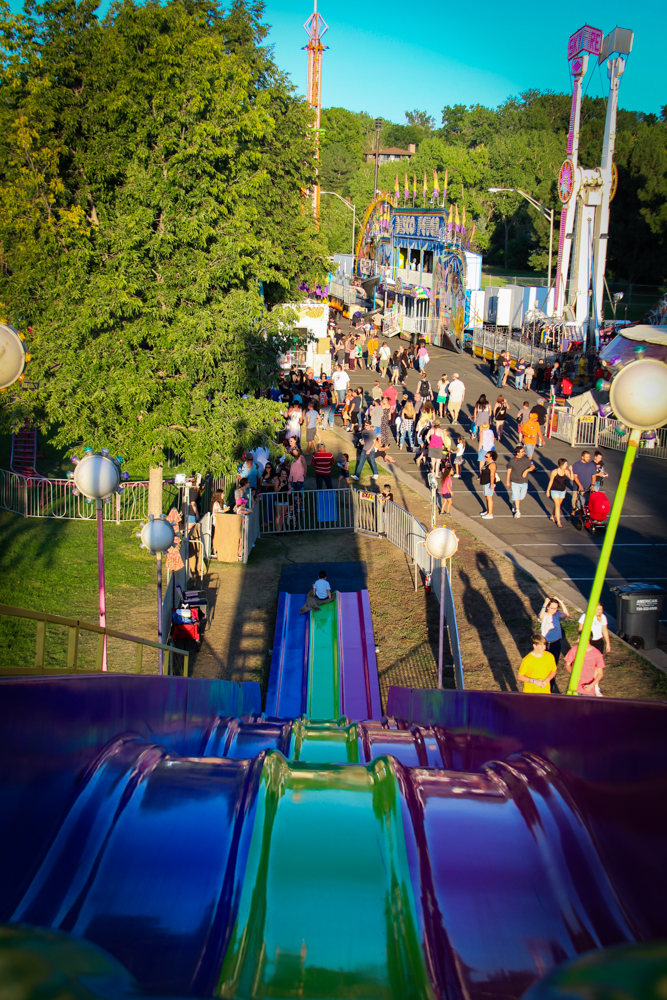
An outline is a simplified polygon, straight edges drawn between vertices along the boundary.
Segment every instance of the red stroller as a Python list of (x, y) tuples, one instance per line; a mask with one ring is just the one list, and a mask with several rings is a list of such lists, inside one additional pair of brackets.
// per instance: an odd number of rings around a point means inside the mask
[(576, 504), (572, 514), (572, 521), (576, 529), (581, 530), (583, 526), (593, 534), (598, 530), (604, 530), (611, 507), (609, 499), (603, 491), (594, 491), (590, 489), (578, 494)]

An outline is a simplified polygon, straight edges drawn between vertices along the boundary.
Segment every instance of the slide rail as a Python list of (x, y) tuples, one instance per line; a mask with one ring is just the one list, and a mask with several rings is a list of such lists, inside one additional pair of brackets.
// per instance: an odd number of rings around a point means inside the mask
[[(67, 670), (77, 671), (79, 647), (79, 636), (81, 631), (98, 634), (95, 667), (95, 671), (103, 671), (105, 637), (112, 637), (135, 645), (135, 657), (134, 668), (136, 673), (141, 673), (144, 647), (164, 650), (167, 654), (165, 668), (166, 673), (171, 673), (170, 657), (172, 653), (183, 657), (183, 676), (187, 677), (189, 673), (189, 652), (173, 646), (141, 638), (92, 623), (36, 611), (0, 604), (0, 615), (33, 620), (37, 622), (34, 670), (44, 672), (48, 669), (45, 665), (46, 639), (46, 625), (51, 624), (67, 627), (68, 631)], [(29, 672), (29, 668), (23, 668), (19, 665), (15, 665), (10, 672), (13, 676)], [(55, 673), (61, 672), (63, 668), (54, 668)]]

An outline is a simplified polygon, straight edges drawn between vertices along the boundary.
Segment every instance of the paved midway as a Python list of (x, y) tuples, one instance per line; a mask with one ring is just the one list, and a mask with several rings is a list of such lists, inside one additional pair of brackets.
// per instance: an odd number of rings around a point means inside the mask
[[(534, 405), (538, 393), (518, 391), (510, 385), (499, 391), (490, 376), (488, 364), (468, 353), (460, 355), (430, 345), (427, 375), (435, 393), (438, 379), (458, 372), (467, 387), (459, 424), (452, 428), (454, 435), (465, 434), (466, 446), (463, 479), (453, 481), (453, 517), (487, 543), (491, 535), (501, 546), (510, 546), (519, 556), (541, 568), (540, 578), (561, 582), (559, 588), (579, 593), (578, 607), (586, 605), (604, 535), (577, 529), (564, 518), (561, 530), (549, 519), (553, 506), (545, 494), (549, 476), (559, 458), (577, 461), (582, 450), (553, 438), (535, 452), (536, 472), (530, 474), (528, 495), (521, 505), (522, 518), (514, 519), (505, 482), (507, 463), (518, 440), (515, 414), (525, 399)], [(667, 461), (639, 456), (635, 462), (602, 597), (605, 612), (615, 617), (617, 601), (609, 588), (627, 582), (645, 582), (667, 587)], [(500, 392), (507, 396), (511, 409), (498, 450), (498, 470), (502, 482), (497, 486), (493, 521), (479, 518), (486, 508), (477, 478), (477, 453), (469, 433), (473, 406), (483, 392), (493, 405)], [(413, 456), (392, 444), (391, 452), (399, 478), (424, 495), (427, 475), (416, 466)], [(612, 502), (625, 453), (602, 448), (608, 478), (605, 482), (605, 491)], [(379, 379), (383, 391), (388, 383), (376, 373), (356, 370), (350, 373), (351, 385), (364, 387), (366, 399), (375, 379)], [(405, 384), (410, 395), (414, 394), (420, 376), (411, 370)], [(567, 496), (562, 506), (568, 515), (571, 501)], [(345, 319), (339, 324), (346, 333), (350, 325)], [(450, 518), (439, 518), (439, 523), (448, 523)], [(397, 339), (388, 342), (396, 349)], [(442, 423), (449, 429), (448, 417)], [(667, 602), (663, 617), (667, 619)]]

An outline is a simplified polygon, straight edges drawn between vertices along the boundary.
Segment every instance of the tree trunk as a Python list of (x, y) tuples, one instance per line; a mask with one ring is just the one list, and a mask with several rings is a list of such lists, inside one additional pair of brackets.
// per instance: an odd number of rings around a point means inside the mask
[(152, 514), (154, 518), (159, 518), (162, 512), (163, 471), (162, 465), (156, 468), (150, 468), (149, 473), (148, 506), (148, 515)]

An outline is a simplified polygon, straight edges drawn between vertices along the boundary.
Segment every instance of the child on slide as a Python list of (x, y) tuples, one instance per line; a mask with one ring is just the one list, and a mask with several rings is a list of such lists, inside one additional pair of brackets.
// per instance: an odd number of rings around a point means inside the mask
[(321, 606), (334, 600), (335, 597), (327, 580), (327, 575), (325, 571), (321, 570), (311, 590), (308, 594), (304, 606), (300, 609), (300, 613), (303, 614), (309, 611), (319, 611)]

